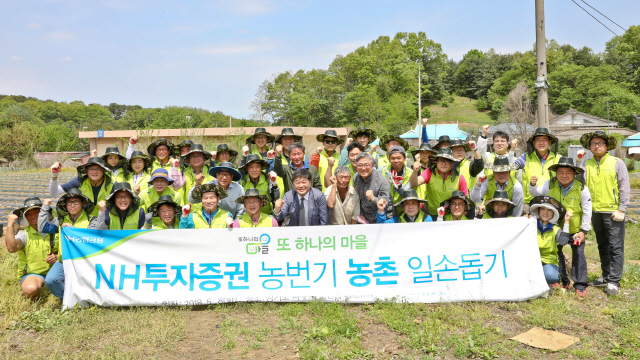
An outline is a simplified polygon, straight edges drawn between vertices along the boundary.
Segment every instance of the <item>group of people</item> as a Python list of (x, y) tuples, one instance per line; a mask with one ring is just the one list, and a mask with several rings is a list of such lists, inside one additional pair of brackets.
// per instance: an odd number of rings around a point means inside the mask
[[(60, 186), (56, 180), (62, 164), (53, 163), (49, 193), (52, 198), (60, 196), (54, 207), (51, 199), (28, 198), (8, 219), (7, 250), (19, 253), (18, 273), (24, 295), (34, 299), (44, 286), (61, 299), (64, 294), (64, 274), (60, 253), (60, 229), (67, 226), (103, 230), (226, 228), (432, 222), (536, 216), (538, 225), (538, 243), (545, 277), (551, 288), (572, 286), (564, 265), (563, 246), (569, 244), (572, 249), (571, 277), (577, 295), (586, 297), (587, 267), (584, 251), (585, 235), (594, 227), (602, 266), (602, 276), (590, 285), (604, 287), (610, 296), (618, 293), (623, 269), (624, 227), (625, 212), (630, 200), (629, 178), (624, 161), (608, 154), (617, 144), (615, 138), (600, 131), (583, 135), (580, 143), (594, 154), (592, 158), (584, 162), (586, 151), (579, 151), (576, 161), (550, 150), (559, 140), (544, 128), (538, 128), (526, 142), (527, 152), (515, 158), (518, 140), (499, 130), (493, 133), (493, 151), (488, 151), (488, 124), (476, 143), (442, 136), (432, 147), (426, 133), (427, 119), (423, 119), (422, 144), (408, 156), (409, 144), (398, 135), (384, 135), (379, 140), (380, 153), (372, 142), (378, 138), (374, 130), (365, 128), (351, 130), (345, 142), (333, 129), (316, 137), (321, 146), (308, 153), (301, 136), (285, 127), (278, 137), (259, 127), (247, 140), (238, 163), (238, 151), (223, 143), (210, 153), (200, 144), (187, 140), (175, 145), (164, 137), (149, 144), (146, 153), (134, 150), (138, 138), (131, 138), (125, 156), (115, 147), (109, 147), (101, 157), (92, 157), (77, 169), (78, 177)], [(16, 234), (16, 221), (26, 228)]]

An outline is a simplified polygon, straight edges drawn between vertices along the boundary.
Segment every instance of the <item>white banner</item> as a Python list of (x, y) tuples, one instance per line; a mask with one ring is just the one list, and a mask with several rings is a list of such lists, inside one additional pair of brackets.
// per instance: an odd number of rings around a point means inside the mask
[(373, 302), (377, 299), (425, 303), (467, 301), (520, 301), (542, 296), (548, 291), (538, 250), (535, 219), (518, 218), (430, 223), (234, 229), (98, 231), (65, 227), (62, 232), (65, 279), (64, 307), (70, 308), (78, 304), (85, 306), (95, 304), (107, 306), (152, 305), (200, 305), (241, 301), (271, 301), (286, 302), (313, 301)]

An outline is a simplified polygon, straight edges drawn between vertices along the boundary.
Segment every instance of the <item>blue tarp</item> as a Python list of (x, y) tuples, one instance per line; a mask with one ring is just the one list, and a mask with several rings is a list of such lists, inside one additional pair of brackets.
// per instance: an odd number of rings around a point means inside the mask
[[(459, 129), (458, 124), (437, 124), (433, 125), (427, 125), (427, 134), (430, 140), (434, 139), (437, 140), (440, 136), (444, 135), (448, 135), (452, 139), (460, 139), (465, 140), (469, 135), (469, 134)], [(406, 139), (420, 139), (421, 137), (422, 125), (417, 125), (415, 129), (409, 131), (404, 134), (400, 135), (401, 138)]]
[(636, 135), (631, 136), (626, 139), (622, 142), (622, 146), (627, 147), (636, 147), (640, 146), (640, 134), (636, 134)]

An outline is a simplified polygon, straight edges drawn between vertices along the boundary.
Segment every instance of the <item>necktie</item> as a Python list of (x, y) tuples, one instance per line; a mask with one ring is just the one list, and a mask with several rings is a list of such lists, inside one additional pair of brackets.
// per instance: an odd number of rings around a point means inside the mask
[(299, 226), (306, 226), (307, 224), (305, 213), (304, 198), (300, 198), (299, 218)]

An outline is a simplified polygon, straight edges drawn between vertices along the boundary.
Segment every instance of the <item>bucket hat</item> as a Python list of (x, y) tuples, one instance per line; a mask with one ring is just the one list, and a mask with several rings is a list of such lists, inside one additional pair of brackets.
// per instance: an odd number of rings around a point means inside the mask
[(219, 144), (216, 149), (216, 153), (223, 152), (221, 151), (226, 151), (230, 153), (230, 160), (231, 162), (235, 161), (236, 158), (238, 154), (239, 153), (235, 150), (231, 149), (228, 145), (223, 143), (224, 144)]
[(245, 191), (245, 195), (239, 197), (236, 201), (236, 203), (243, 204), (245, 199), (246, 199), (250, 197), (256, 197), (267, 203), (268, 201), (269, 203), (270, 199), (268, 195), (264, 195), (259, 193), (258, 189), (254, 188), (250, 188)]
[(236, 182), (241, 180), (242, 176), (240, 172), (234, 168), (232, 163), (228, 162), (221, 162), (216, 166), (209, 169), (209, 175), (213, 176), (215, 178), (217, 173), (220, 171), (226, 171), (232, 174), (233, 174), (233, 181)]
[(175, 212), (176, 215), (181, 213), (182, 208), (178, 203), (174, 202), (172, 196), (168, 195), (161, 195), (158, 200), (149, 206), (148, 211), (148, 212), (153, 214), (154, 217), (158, 217), (158, 213), (157, 212), (160, 206), (164, 204), (168, 204), (172, 206), (174, 208)]
[(94, 165), (98, 165), (99, 166), (105, 170), (105, 172), (111, 172), (111, 168), (110, 170), (105, 164), (104, 160), (100, 157), (92, 157), (90, 158), (89, 158), (86, 164), (80, 165), (77, 169), (79, 173), (83, 173), (86, 174), (86, 169), (90, 166)]
[(171, 155), (175, 153), (175, 145), (171, 142), (164, 138), (160, 138), (150, 144), (147, 148), (147, 152), (149, 156), (153, 159), (155, 158), (155, 155), (157, 147), (163, 145), (167, 146), (169, 149), (169, 155)]
[(275, 136), (268, 132), (266, 130), (264, 127), (259, 127), (255, 129), (254, 134), (246, 139), (247, 144), (255, 144), (255, 136), (258, 135), (263, 135), (267, 136), (267, 143), (271, 143), (275, 141)]
[(505, 190), (496, 190), (493, 195), (492, 199), (485, 203), (485, 206), (489, 207), (492, 203), (497, 202), (504, 202), (510, 204), (509, 209), (510, 209), (514, 207), (514, 203), (508, 198), (508, 192)]
[(328, 137), (337, 140), (337, 145), (340, 145), (345, 141), (338, 136), (336, 131), (332, 129), (327, 129), (324, 134), (320, 134), (316, 136), (316, 140), (319, 142), (324, 142), (324, 139)]
[(463, 140), (459, 139), (455, 139), (451, 141), (450, 142), (450, 148), (452, 148), (456, 146), (463, 146), (465, 150), (465, 152), (468, 152), (472, 150), (470, 148), (467, 142), (466, 144)]
[(194, 144), (193, 141), (189, 140), (190, 139), (186, 139), (181, 142), (175, 145), (174, 155), (177, 156), (181, 156), (181, 148), (186, 146), (190, 147)]
[(365, 135), (369, 137), (369, 142), (373, 142), (377, 138), (376, 133), (374, 130), (365, 128), (364, 127), (360, 127), (358, 128), (350, 131), (349, 134), (349, 138), (351, 138), (355, 141), (357, 137), (361, 135)]
[(226, 198), (228, 196), (226, 190), (222, 186), (211, 183), (207, 183), (195, 187), (192, 192), (191, 196), (194, 201), (198, 202), (202, 200), (202, 194), (209, 192), (215, 192), (220, 199)]
[(39, 209), (41, 208), (43, 204), (40, 198), (36, 196), (34, 196), (27, 198), (24, 202), (24, 206), (13, 211), (13, 215), (14, 214), (19, 217), (23, 217), (26, 212), (32, 209)]
[(114, 154), (119, 156), (119, 160), (126, 160), (126, 157), (121, 154), (118, 147), (107, 147), (104, 155), (101, 156), (101, 157), (106, 164), (107, 162), (108, 155)]
[(92, 201), (77, 188), (72, 188), (60, 197), (56, 205), (59, 211), (66, 213), (68, 213), (67, 205), (67, 201), (72, 198), (79, 198), (85, 201), (83, 208), (87, 214), (92, 213), (95, 206)]
[(452, 192), (451, 197), (442, 202), (440, 205), (441, 206), (445, 207), (447, 212), (450, 212), (450, 204), (451, 200), (456, 199), (460, 199), (465, 201), (467, 207), (466, 211), (467, 210), (471, 209), (474, 205), (472, 201), (464, 194), (464, 192), (456, 190)]
[(457, 163), (460, 163), (460, 160), (456, 159), (452, 156), (452, 153), (451, 148), (439, 148), (436, 155), (430, 155), (429, 158), (431, 161), (436, 162), (438, 157), (439, 158), (444, 158)]
[(153, 185), (152, 184), (154, 180), (159, 178), (164, 179), (168, 181), (169, 185), (173, 184), (174, 180), (170, 178), (167, 170), (163, 168), (157, 168), (152, 172), (150, 180), (148, 182), (149, 185)]
[(406, 140), (402, 139), (399, 135), (385, 135), (381, 137), (380, 142), (380, 147), (384, 152), (388, 151), (387, 149), (387, 145), (390, 141), (395, 140), (401, 143), (400, 147), (401, 145), (406, 151), (410, 147)]
[(435, 145), (436, 148), (438, 148), (440, 144), (446, 142), (450, 142), (451, 144), (451, 140), (449, 136), (447, 135), (443, 135), (439, 137), (437, 143)]
[(258, 154), (250, 154), (246, 157), (246, 161), (245, 164), (241, 167), (239, 168), (246, 170), (247, 166), (251, 163), (252, 163), (256, 162), (261, 164), (263, 170), (269, 167), (269, 165), (267, 161), (261, 158), (262, 157)]
[(117, 182), (113, 187), (111, 194), (110, 194), (104, 199), (108, 202), (112, 202), (111, 199), (115, 200), (115, 194), (122, 191), (125, 191), (131, 194), (133, 201), (136, 202), (139, 198), (139, 196), (134, 193), (132, 189), (130, 184), (127, 182)]
[(518, 166), (514, 163), (509, 162), (508, 156), (504, 155), (505, 156), (497, 155), (492, 163), (487, 164), (486, 168), (494, 172), (506, 172), (518, 169)]
[(415, 189), (409, 189), (411, 190), (406, 190), (402, 192), (402, 199), (393, 206), (399, 206), (405, 201), (412, 200), (416, 200), (422, 203), (426, 203), (428, 201), (427, 200), (420, 198), (417, 193)]
[(146, 154), (141, 151), (133, 151), (130, 158), (127, 162), (127, 167), (129, 171), (133, 171), (131, 164), (133, 159), (134, 159), (138, 158), (143, 160), (145, 164), (145, 166), (144, 170), (146, 170), (152, 166), (152, 161), (150, 157)]
[(533, 144), (533, 140), (538, 136), (546, 136), (550, 139), (550, 143), (553, 144), (557, 143), (558, 141), (557, 137), (551, 134), (547, 128), (544, 128), (540, 127), (535, 130), (533, 135), (527, 140), (527, 142)]
[(276, 137), (275, 142), (281, 144), (282, 137), (287, 136), (292, 136), (295, 138), (294, 142), (302, 142), (302, 136), (296, 135), (294, 133), (293, 129), (289, 127), (285, 128), (283, 128), (280, 135)]
[(563, 219), (566, 213), (566, 209), (564, 207), (559, 201), (552, 197), (546, 196), (540, 196), (533, 198), (530, 202), (530, 213), (539, 219), (539, 209), (542, 207), (552, 210), (554, 213), (554, 217), (549, 222), (557, 225), (559, 219)]
[(577, 174), (583, 174), (584, 170), (574, 165), (574, 163), (573, 158), (561, 156), (558, 163), (553, 165), (548, 168), (552, 171), (557, 173), (557, 169), (561, 167), (568, 167), (573, 169), (576, 173)]
[(189, 152), (184, 155), (185, 160), (187, 160), (192, 153), (202, 153), (205, 159), (205, 160), (211, 157), (210, 153), (204, 150), (203, 146), (200, 144), (192, 144)]
[(583, 134), (580, 139), (581, 145), (586, 149), (590, 149), (590, 143), (592, 139), (598, 137), (604, 139), (608, 150), (611, 150), (617, 147), (617, 140), (615, 137), (608, 135), (603, 131), (598, 130), (594, 132), (590, 133)]
[(419, 152), (424, 151), (430, 152), (433, 155), (437, 154), (437, 150), (434, 149), (430, 144), (426, 143), (422, 143), (418, 149), (415, 149), (411, 151), (412, 156), (415, 158), (415, 157)]

